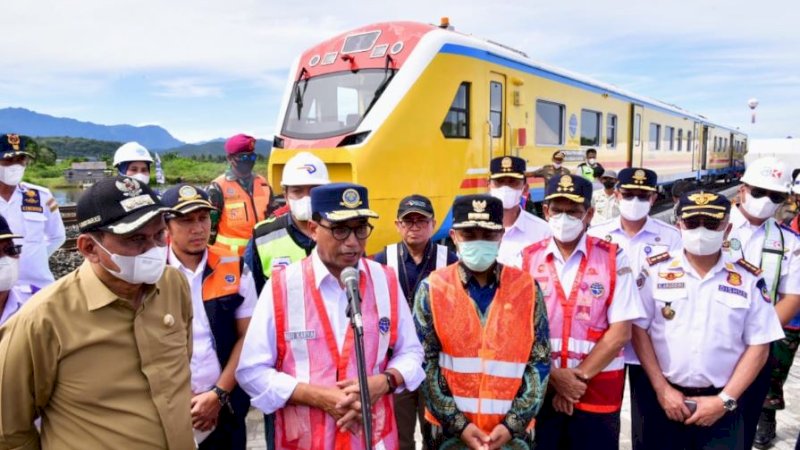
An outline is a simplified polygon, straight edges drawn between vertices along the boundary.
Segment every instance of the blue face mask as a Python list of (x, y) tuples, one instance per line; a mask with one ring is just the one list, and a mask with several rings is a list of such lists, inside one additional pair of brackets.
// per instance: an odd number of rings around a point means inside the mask
[(474, 240), (476, 241), (464, 241), (459, 243), (458, 248), (458, 254), (461, 261), (471, 270), (475, 272), (482, 272), (487, 270), (497, 259), (500, 242), (496, 241)]

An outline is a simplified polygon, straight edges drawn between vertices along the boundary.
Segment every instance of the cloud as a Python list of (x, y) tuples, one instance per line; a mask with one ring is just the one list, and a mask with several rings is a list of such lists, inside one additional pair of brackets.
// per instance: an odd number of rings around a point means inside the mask
[(211, 85), (204, 81), (199, 79), (187, 78), (179, 78), (175, 79), (158, 81), (155, 84), (158, 90), (153, 94), (157, 96), (171, 98), (191, 98), (214, 97), (223, 97), (223, 92), (222, 87)]

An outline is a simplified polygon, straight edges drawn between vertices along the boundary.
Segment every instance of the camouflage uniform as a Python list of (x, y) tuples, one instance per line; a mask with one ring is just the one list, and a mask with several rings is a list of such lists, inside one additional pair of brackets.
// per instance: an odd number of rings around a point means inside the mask
[(534, 177), (541, 177), (545, 179), (545, 182), (549, 181), (552, 176), (556, 175), (560, 176), (565, 175), (569, 175), (570, 173), (569, 169), (565, 168), (563, 166), (557, 169), (552, 164), (548, 164), (530, 174)]
[(769, 391), (763, 405), (763, 409), (777, 410), (781, 410), (785, 408), (783, 386), (787, 378), (793, 362), (795, 354), (800, 344), (800, 329), (784, 328), (785, 337), (783, 339), (773, 342), (770, 354), (770, 363), (772, 368)]

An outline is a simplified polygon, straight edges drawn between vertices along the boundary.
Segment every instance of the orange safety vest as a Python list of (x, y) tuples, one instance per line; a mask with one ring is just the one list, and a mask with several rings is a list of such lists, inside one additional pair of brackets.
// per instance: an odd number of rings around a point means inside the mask
[(223, 196), (224, 205), (220, 215), (215, 245), (218, 245), (242, 256), (251, 237), (255, 225), (266, 218), (271, 195), (271, 189), (266, 179), (259, 175), (254, 175), (252, 196), (248, 194), (237, 180), (229, 180), (224, 174), (217, 177), (214, 181), (219, 187)]
[[(502, 421), (510, 409), (522, 383), (523, 374), (530, 357), (535, 338), (533, 315), (536, 298), (536, 287), (534, 281), (527, 273), (513, 267), (503, 266), (499, 286), (489, 308), (486, 323), (482, 327), (476, 306), (461, 283), (456, 263), (442, 269), (432, 272), (429, 278), (431, 310), (434, 328), (442, 347), (439, 357), (440, 370), (453, 396), (456, 406), (473, 423), (488, 435)], [(424, 413), (427, 420), (436, 425), (440, 424), (429, 410)]]

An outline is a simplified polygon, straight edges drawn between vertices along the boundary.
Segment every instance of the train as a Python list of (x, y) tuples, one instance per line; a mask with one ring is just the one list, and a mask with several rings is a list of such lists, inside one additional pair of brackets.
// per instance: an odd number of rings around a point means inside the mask
[[(519, 49), (456, 31), (446, 18), (438, 25), (410, 22), (385, 22), (364, 26), (328, 39), (304, 51), (293, 62), (279, 112), (267, 174), (271, 185), (279, 194), (282, 170), (287, 160), (299, 151), (310, 151), (326, 162), (332, 180), (359, 183), (368, 187), (370, 206), (381, 215), (366, 251), (371, 254), (398, 239), (393, 222), (400, 199), (414, 192), (431, 198), (438, 220), (434, 239), (445, 238), (452, 222), (450, 208), (456, 196), (487, 192), (490, 159), (510, 154), (525, 159), (529, 173), (551, 162), (553, 152), (563, 150), (567, 156), (565, 166), (574, 171), (588, 148), (595, 148), (604, 167), (616, 170), (632, 166), (656, 169), (662, 189), (679, 180), (690, 179), (702, 183), (737, 179), (743, 171), (748, 139), (747, 135), (671, 104), (648, 98), (532, 59)], [(542, 202), (544, 179), (529, 176), (531, 202)]]

